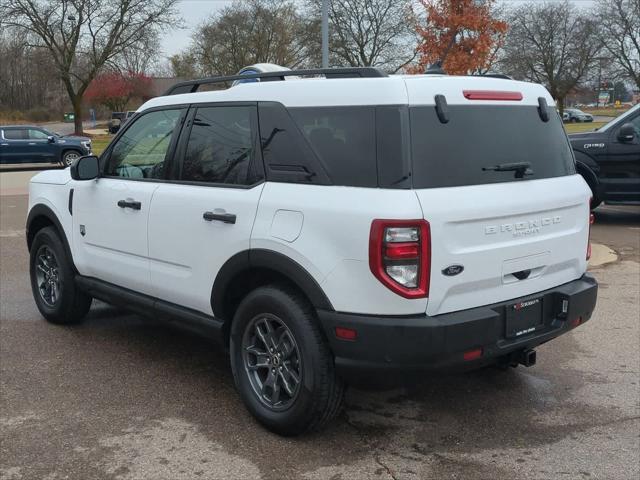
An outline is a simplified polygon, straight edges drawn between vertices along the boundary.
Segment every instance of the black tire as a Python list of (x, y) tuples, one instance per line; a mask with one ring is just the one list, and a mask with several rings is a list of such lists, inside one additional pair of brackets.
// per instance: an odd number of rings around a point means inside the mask
[(592, 193), (592, 197), (590, 206), (591, 210), (596, 209), (602, 202), (602, 200), (597, 193), (597, 190), (591, 177), (580, 169), (578, 171), (590, 188)]
[[(90, 308), (92, 301), (91, 297), (79, 291), (75, 284), (73, 267), (67, 256), (63, 245), (55, 228), (51, 227), (45, 227), (37, 232), (32, 243), (30, 251), (30, 272), (32, 292), (36, 304), (41, 314), (47, 321), (57, 324), (74, 324), (79, 323), (83, 320)], [(45, 284), (44, 290), (40, 289)], [(55, 290), (55, 294), (50, 293)]]
[(63, 153), (62, 157), (61, 162), (64, 166), (70, 166), (76, 159), (81, 157), (82, 153), (76, 150), (68, 150)]
[[(236, 387), (245, 405), (258, 421), (271, 431), (284, 436), (292, 436), (320, 429), (339, 413), (344, 395), (345, 385), (336, 374), (332, 355), (318, 323), (314, 309), (304, 299), (281, 286), (258, 287), (244, 298), (238, 308), (231, 327), (230, 346), (231, 363)], [(250, 374), (249, 359), (252, 353), (245, 353), (248, 339), (256, 340), (258, 336), (254, 334), (260, 322), (268, 321), (277, 326), (279, 321), (282, 327), (273, 331), (273, 338), (279, 338), (278, 346), (290, 333), (292, 340), (283, 350), (295, 351), (288, 356), (283, 356), (282, 363), (290, 362), (289, 366), (281, 365), (279, 369), (285, 368), (281, 382), (294, 382), (294, 377), (289, 376), (289, 368), (297, 368), (299, 373), (299, 383), (294, 395), (288, 395), (285, 387), (280, 387), (280, 394), (288, 403), (282, 400), (282, 405), (273, 404), (258, 392), (256, 382), (260, 382), (259, 376), (264, 374), (263, 366)], [(276, 358), (266, 352), (261, 357), (271, 365), (276, 365)], [(265, 385), (270, 372), (277, 371), (269, 366), (266, 370)], [(295, 355), (300, 356), (299, 361), (295, 363)], [(276, 372), (276, 382), (280, 378)], [(259, 357), (255, 354), (256, 364)], [(274, 355), (279, 351), (277, 346)]]

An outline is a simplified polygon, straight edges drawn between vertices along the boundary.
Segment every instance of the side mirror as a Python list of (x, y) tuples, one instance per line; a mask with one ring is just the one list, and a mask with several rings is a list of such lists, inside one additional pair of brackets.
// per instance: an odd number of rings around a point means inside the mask
[(48, 136), (47, 139), (48, 143), (55, 143), (55, 137), (53, 136)]
[(629, 123), (623, 124), (618, 133), (617, 138), (622, 142), (629, 142), (633, 141), (636, 135), (636, 132), (633, 124)]
[(92, 180), (99, 177), (99, 164), (98, 157), (93, 155), (81, 157), (74, 161), (70, 168), (71, 177), (75, 180)]

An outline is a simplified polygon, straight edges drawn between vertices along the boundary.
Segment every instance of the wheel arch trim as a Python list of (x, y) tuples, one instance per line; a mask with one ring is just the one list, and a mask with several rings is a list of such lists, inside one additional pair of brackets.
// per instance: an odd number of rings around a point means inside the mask
[(251, 249), (237, 253), (226, 261), (219, 271), (214, 281), (211, 294), (211, 305), (214, 315), (218, 318), (224, 318), (224, 303), (228, 289), (235, 278), (254, 269), (264, 269), (273, 271), (291, 280), (307, 297), (316, 309), (334, 311), (333, 306), (319, 284), (307, 270), (298, 263), (285, 255), (275, 251), (264, 249)]
[(35, 204), (30, 210), (27, 218), (25, 232), (26, 239), (28, 250), (30, 251), (32, 242), (35, 235), (35, 233), (31, 233), (32, 228), (31, 227), (38, 218), (46, 218), (57, 230), (64, 247), (66, 255), (70, 262), (74, 272), (77, 272), (73, 259), (70, 246), (64, 229), (57, 215), (49, 206), (42, 204)]

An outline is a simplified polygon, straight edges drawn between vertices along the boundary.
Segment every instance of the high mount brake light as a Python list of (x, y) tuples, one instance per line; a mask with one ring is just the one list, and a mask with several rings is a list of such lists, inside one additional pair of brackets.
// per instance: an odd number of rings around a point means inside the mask
[(463, 93), (464, 97), (469, 100), (485, 100), (508, 101), (523, 101), (523, 96), (521, 92), (509, 91), (501, 91), (479, 90), (464, 90)]
[(372, 222), (370, 234), (369, 251), (369, 260), (370, 268), (375, 277), (388, 288), (394, 292), (406, 298), (423, 298), (428, 296), (429, 292), (430, 270), (430, 227), (428, 222), (424, 220), (381, 220), (377, 219)]

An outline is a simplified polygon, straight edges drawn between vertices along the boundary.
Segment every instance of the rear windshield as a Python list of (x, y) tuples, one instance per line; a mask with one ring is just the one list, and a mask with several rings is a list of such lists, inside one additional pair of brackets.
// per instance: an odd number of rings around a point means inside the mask
[(433, 106), (410, 107), (412, 158), (412, 182), (414, 188), (452, 187), (515, 181), (518, 174), (522, 175), (523, 171), (497, 171), (491, 168), (501, 165), (527, 162), (530, 168), (522, 180), (541, 179), (574, 174), (574, 162), (571, 150), (558, 115), (550, 108), (550, 118), (548, 122), (542, 122), (536, 106), (449, 106), (449, 123), (441, 123)]

